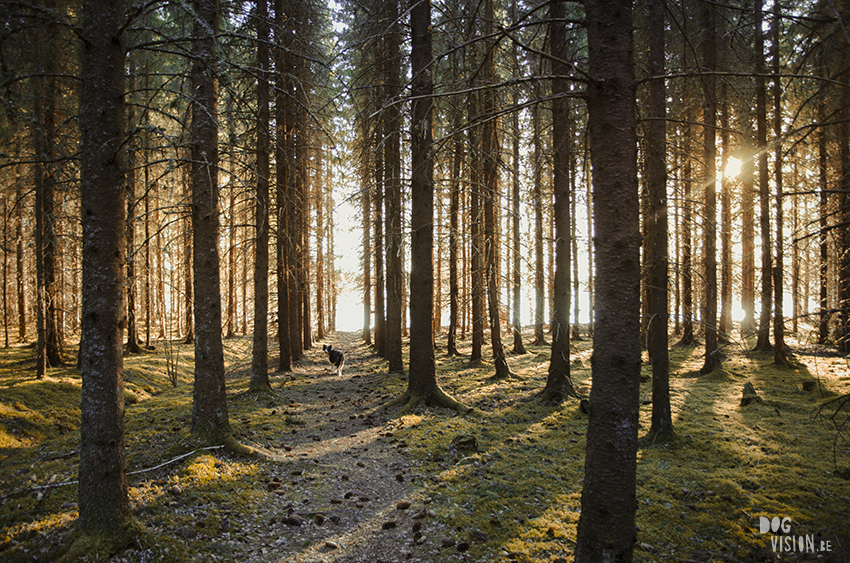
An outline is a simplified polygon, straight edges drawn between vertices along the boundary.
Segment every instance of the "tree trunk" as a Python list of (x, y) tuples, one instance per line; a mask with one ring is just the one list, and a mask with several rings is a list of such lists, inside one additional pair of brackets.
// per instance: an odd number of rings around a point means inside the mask
[(774, 364), (783, 365), (787, 363), (787, 357), (784, 334), (783, 291), (784, 247), (786, 241), (783, 233), (784, 225), (783, 200), (782, 145), (782, 111), (781, 98), (782, 86), (780, 78), (779, 44), (781, 32), (780, 28), (781, 24), (778, 3), (774, 3), (774, 13), (772, 50), (773, 64), (774, 127), (774, 145), (776, 205), (776, 261), (773, 270), (774, 306)]
[[(817, 134), (819, 185), (820, 192), (819, 203), (819, 233), (818, 237), (819, 249), (819, 306), (820, 310), (818, 344), (824, 344), (828, 341), (829, 295), (828, 291), (829, 285), (829, 251), (827, 230), (829, 211), (829, 193), (827, 155), (827, 127), (821, 127)], [(826, 121), (826, 100), (822, 93), (818, 103), (818, 120), (822, 123)]]
[[(401, 112), (398, 105), (393, 104), (385, 109), (385, 145), (386, 231), (386, 288), (387, 292), (386, 347), (386, 355), (389, 373), (402, 372), (404, 368), (402, 356), (402, 318), (403, 282), (402, 221)], [(389, 26), (383, 38), (385, 44), (383, 63), (385, 71), (384, 82), (385, 99), (387, 103), (400, 95), (401, 41), (401, 34), (398, 21), (398, 11), (399, 7), (397, 2), (385, 2), (383, 6), (387, 9), (385, 16)]]
[(716, 245), (717, 241), (716, 166), (716, 116), (717, 112), (715, 71), (717, 66), (716, 55), (716, 18), (714, 6), (705, 4), (702, 9), (703, 29), (706, 36), (701, 43), (703, 52), (703, 65), (707, 70), (707, 74), (702, 78), (704, 94), (703, 128), (705, 205), (704, 214), (705, 288), (705, 314), (703, 320), (705, 331), (705, 361), (700, 373), (706, 374), (715, 370), (720, 364), (717, 333), (717, 259)]
[(731, 200), (732, 180), (729, 176), (727, 169), (730, 155), (729, 130), (729, 110), (727, 81), (722, 81), (720, 88), (721, 105), (720, 109), (721, 119), (721, 148), (722, 152), (721, 165), (722, 172), (721, 191), (721, 259), (720, 312), (718, 330), (718, 337), (721, 342), (729, 342), (732, 325), (732, 287), (733, 283), (732, 274), (732, 219)]
[[(481, 200), (482, 184), (483, 180), (480, 167), (482, 134), (479, 127), (470, 127), (469, 132), (470, 161), (469, 170), (471, 186), (470, 192), (470, 220), (469, 224), (471, 285), (471, 315), (472, 345), (470, 363), (474, 365), (481, 362), (483, 358), (484, 320), (484, 305), (486, 281), (483, 268), (484, 257), (483, 216)], [(475, 103), (475, 95), (470, 95), (469, 110), (470, 121), (474, 118), (477, 110)]]
[(552, 92), (555, 97), (553, 101), (552, 130), (554, 213), (555, 231), (555, 271), (552, 319), (552, 339), (551, 354), (546, 385), (542, 392), (542, 399), (548, 402), (561, 402), (568, 396), (578, 396), (572, 384), (570, 374), (570, 342), (571, 276), (570, 173), (569, 163), (571, 147), (568, 99), (569, 85), (566, 78), (568, 71), (565, 61), (567, 40), (565, 27), (562, 23), (566, 16), (564, 1), (556, 1), (551, 4), (549, 31), (553, 66)]
[(268, 373), (268, 360), (269, 256), (269, 201), (270, 181), (269, 125), (270, 119), (269, 77), (270, 64), (269, 49), (269, 29), (267, 0), (257, 0), (257, 64), (259, 73), (257, 85), (258, 115), (256, 149), (256, 171), (255, 236), (253, 340), (250, 389), (256, 391), (272, 391)]
[(314, 198), (316, 210), (316, 265), (315, 269), (316, 299), (316, 314), (317, 338), (321, 341), (326, 338), (325, 309), (325, 280), (324, 247), (324, 237), (326, 227), (324, 223), (324, 204), (325, 186), (322, 175), (324, 171), (323, 154), (324, 147), (320, 147), (316, 154), (316, 164), (317, 168), (315, 186), (315, 194)]
[(458, 408), (464, 408), (443, 392), (437, 384), (433, 333), (431, 322), (433, 311), (433, 207), (434, 202), (432, 121), (433, 117), (432, 37), (430, 0), (423, 0), (410, 7), (412, 96), (411, 127), (411, 255), (410, 322), (410, 347), (408, 389), (394, 403), (404, 404), (408, 408), (423, 403)]
[(80, 122), (82, 139), (81, 198), (83, 244), (81, 368), (82, 378), (80, 463), (79, 474), (79, 516), (76, 535), (67, 555), (69, 559), (82, 556), (95, 541), (99, 547), (106, 545), (105, 556), (116, 553), (131, 543), (135, 527), (130, 509), (127, 489), (124, 429), (123, 334), (126, 312), (124, 300), (124, 266), (126, 235), (122, 143), (124, 136), (124, 49), (119, 36), (124, 14), (123, 2), (110, 0), (87, 0), (83, 6), (83, 71)]
[(613, 1), (585, 0), (590, 75), (593, 79), (593, 95), (588, 97), (589, 127), (593, 170), (596, 273), (596, 319), (585, 469), (575, 559), (579, 563), (595, 561), (631, 561), (635, 542), (636, 482), (636, 465), (641, 347), (638, 338), (640, 327), (640, 245), (636, 145), (635, 102), (631, 2), (624, 0)]
[(362, 257), (363, 279), (363, 312), (364, 316), (362, 336), (366, 344), (372, 345), (372, 329), (371, 324), (372, 310), (372, 277), (371, 258), (372, 254), (371, 233), (371, 219), (372, 215), (371, 196), (371, 190), (369, 186), (371, 163), (369, 156), (369, 143), (367, 125), (361, 122), (361, 180), (362, 214), (362, 244), (363, 252)]
[(284, 30), (286, 19), (284, 0), (275, 0), (275, 104), (276, 139), (275, 146), (276, 186), (276, 220), (277, 232), (276, 247), (277, 299), (278, 303), (277, 318), (279, 356), (277, 372), (288, 372), (292, 370), (292, 355), (290, 339), (290, 245), (288, 239), (291, 227), (289, 220), (287, 189), (289, 169), (287, 159), (290, 153), (290, 139), (292, 126), (288, 106), (287, 83), (288, 61), (286, 39)]
[[(651, 426), (648, 434), (652, 439), (669, 436), (673, 431), (669, 383), (668, 324), (668, 239), (666, 137), (666, 86), (663, 78), (656, 78), (649, 83), (649, 94), (647, 134), (647, 182), (650, 211), (649, 217), (651, 238), (650, 255), (650, 315), (648, 348), (652, 364), (652, 403)], [(664, 38), (665, 0), (651, 0), (649, 6), (649, 56), (650, 72), (653, 77), (663, 77), (665, 73), (665, 43)]]
[[(44, 193), (44, 185), (47, 180), (44, 168), (46, 164), (36, 162), (34, 176), (34, 184), (35, 200), (34, 204), (35, 224), (34, 242), (37, 250), (35, 254), (36, 276), (35, 292), (36, 310), (36, 379), (43, 379), (46, 375), (47, 364), (45, 329), (45, 307), (44, 254), (41, 250), (44, 245), (44, 220), (45, 216)], [(37, 86), (34, 95), (34, 118), (37, 125), (33, 135), (34, 153), (37, 158), (44, 158), (44, 131), (41, 125), (43, 118), (43, 93)]]
[[(519, 124), (519, 112), (514, 111), (512, 115), (512, 165), (511, 220), (512, 242), (511, 285), (512, 307), (513, 354), (525, 354), (526, 350), (522, 341), (521, 298), (521, 252), (520, 225), (521, 210), (520, 203), (520, 191), (521, 183), (520, 172), (521, 168), (520, 155), (520, 141), (522, 136)], [(517, 45), (513, 42), (512, 49), (513, 69), (518, 77), (521, 73)], [(517, 0), (512, 0), (509, 17), (511, 21), (518, 21)], [(514, 91), (513, 100), (515, 105), (520, 104), (520, 96), (518, 91)]]
[[(376, 349), (380, 356), (386, 357), (386, 332), (385, 289), (384, 256), (384, 234), (383, 207), (385, 203), (384, 190), (384, 151), (379, 142), (376, 147), (374, 180), (375, 182), (373, 202), (374, 214), (374, 243), (375, 277), (374, 281), (375, 291), (375, 333), (374, 337)], [(382, 138), (383, 124), (378, 120), (375, 133), (376, 141)]]
[[(840, 311), (840, 325), (836, 343), (839, 353), (843, 356), (850, 354), (850, 108), (850, 93), (848, 93), (848, 75), (845, 70), (842, 76), (844, 83), (840, 91), (839, 102), (837, 142), (839, 146), (839, 181), (837, 197), (837, 207), (840, 211), (836, 217), (836, 224), (840, 226), (837, 231), (837, 246), (838, 254), (837, 273), (838, 307)], [(850, 59), (845, 50), (841, 50), (841, 68), (846, 68)]]
[[(506, 359), (501, 334), (499, 277), (498, 273), (497, 230), (497, 221), (496, 200), (499, 196), (499, 183), (498, 162), (500, 150), (497, 128), (497, 120), (493, 118), (486, 121), (482, 126), (483, 148), (483, 190), (482, 194), (485, 226), (484, 241), (488, 310), (492, 351), (495, 368), (494, 377), (498, 379), (509, 377), (510, 372)], [(486, 0), (484, 8), (485, 37), (489, 37), (494, 30), (494, 21), (493, 0)], [(483, 93), (483, 114), (489, 116), (495, 115), (496, 109), (495, 90), (489, 89)], [(493, 49), (488, 49), (485, 59), (484, 68), (485, 80), (489, 83), (495, 82), (495, 73)]]
[(191, 72), (192, 96), (191, 149), (192, 222), (193, 230), (193, 262), (195, 297), (194, 316), (195, 338), (195, 378), (192, 417), (192, 432), (208, 443), (220, 443), (232, 437), (227, 408), (221, 327), (222, 323), (220, 280), (218, 202), (218, 144), (216, 64), (216, 34), (218, 30), (219, 9), (217, 0), (194, 0), (196, 18), (192, 43), (193, 59)]
[(742, 154), (741, 181), (741, 237), (742, 259), (741, 288), (741, 305), (744, 315), (741, 324), (741, 332), (743, 336), (750, 336), (756, 329), (755, 314), (755, 270), (754, 205), (754, 161), (755, 155), (745, 137), (745, 149)]
[[(463, 146), (462, 137), (459, 133), (461, 126), (461, 118), (460, 113), (456, 108), (453, 121), (453, 130), (455, 134), (453, 144), (453, 160), (450, 184), (450, 208), (449, 253), (449, 275), (450, 279), (449, 300), (450, 304), (447, 352), (449, 356), (460, 355), (457, 346), (457, 333), (459, 321), (459, 287), (458, 272), (459, 268), (458, 259), (458, 250), (460, 234), (460, 180), (463, 157)], [(452, 61), (456, 64), (454, 56)]]
[[(127, 112), (127, 129), (130, 140), (126, 151), (127, 155), (125, 180), (126, 192), (126, 224), (125, 228), (126, 238), (126, 285), (127, 307), (127, 352), (133, 354), (137, 354), (142, 352), (138, 339), (136, 313), (135, 234), (135, 218), (136, 198), (135, 194), (136, 174), (136, 162), (138, 147), (138, 138), (134, 103), (126, 104)], [(132, 56), (128, 78), (129, 82), (128, 87), (129, 92), (136, 92), (136, 82), (135, 77), (137, 69)]]
[(759, 151), (759, 192), (760, 214), (761, 256), (761, 309), (755, 350), (768, 351), (772, 349), (769, 336), (772, 305), (772, 296), (771, 237), (769, 178), (767, 151), (766, 94), (764, 72), (764, 37), (762, 29), (763, 16), (762, 11), (762, 0), (756, 0), (754, 7), (755, 16), (754, 21), (756, 42), (755, 51), (757, 131), (757, 140)]
[(18, 326), (18, 343), (25, 343), (27, 340), (26, 336), (27, 320), (26, 295), (24, 277), (23, 211), (24, 205), (23, 181), (16, 181), (16, 192), (15, 196), (16, 206), (15, 236), (16, 246), (16, 287)]
[[(535, 295), (534, 336), (533, 344), (539, 346), (546, 344), (544, 324), (545, 308), (544, 254), (543, 225), (543, 219), (544, 199), (542, 187), (542, 169), (543, 163), (542, 159), (540, 113), (539, 106), (535, 105), (532, 109), (533, 133), (533, 194), (534, 216)], [(534, 85), (536, 91), (540, 86)]]

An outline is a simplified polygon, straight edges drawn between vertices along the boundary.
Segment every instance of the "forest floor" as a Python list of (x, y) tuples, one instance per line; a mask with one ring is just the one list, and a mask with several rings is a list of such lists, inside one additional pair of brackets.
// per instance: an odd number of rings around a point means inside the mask
[[(157, 343), (157, 350), (125, 358), (128, 481), (132, 512), (147, 530), (130, 549), (107, 560), (94, 553), (86, 560), (121, 562), (197, 561), (282, 562), (558, 562), (572, 559), (580, 508), (587, 420), (574, 399), (557, 406), (541, 404), (537, 398), (546, 381), (549, 347), (527, 346), (527, 353), (508, 358), (515, 377), (494, 382), (491, 366), (470, 367), (467, 357), (448, 358), (439, 350), (438, 380), (447, 392), (473, 409), (467, 414), (423, 407), (403, 414), (384, 406), (407, 387), (402, 374), (387, 374), (386, 364), (353, 334), (338, 334), (330, 342), (347, 353), (343, 377), (332, 374), (319, 344), (307, 352), (290, 373), (271, 376), (277, 397), (245, 394), (249, 380), (250, 338), (226, 339), (230, 421), (239, 438), (273, 453), (268, 461), (234, 456), (219, 449), (196, 450), (190, 434), (192, 346)], [(676, 435), (671, 441), (643, 446), (638, 453), (637, 561), (709, 562), (850, 561), (850, 444), (847, 440), (847, 409), (831, 420), (836, 403), (819, 412), (818, 407), (850, 392), (850, 363), (827, 348), (793, 342), (794, 365), (776, 368), (770, 355), (748, 351), (752, 341), (726, 345), (722, 369), (701, 377), (702, 348), (671, 348), (671, 400)], [(70, 536), (77, 514), (75, 482), (79, 460), (80, 375), (76, 369), (54, 369), (42, 382), (34, 379), (33, 347), (0, 349), (0, 561), (52, 561)], [(574, 342), (572, 378), (585, 394), (590, 388), (590, 340)], [(649, 428), (651, 390), (650, 367), (645, 364), (641, 386), (641, 434)], [(752, 382), (761, 399), (741, 407), (743, 387)], [(762, 533), (762, 518), (781, 527)], [(167, 368), (169, 362), (179, 385), (172, 387)], [(839, 436), (836, 423), (846, 424)]]

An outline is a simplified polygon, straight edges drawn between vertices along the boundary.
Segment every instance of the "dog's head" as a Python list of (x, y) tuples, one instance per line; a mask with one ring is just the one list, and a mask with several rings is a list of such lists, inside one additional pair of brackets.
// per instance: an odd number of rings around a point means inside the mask
[(332, 345), (323, 345), (323, 351), (329, 354), (333, 351)]

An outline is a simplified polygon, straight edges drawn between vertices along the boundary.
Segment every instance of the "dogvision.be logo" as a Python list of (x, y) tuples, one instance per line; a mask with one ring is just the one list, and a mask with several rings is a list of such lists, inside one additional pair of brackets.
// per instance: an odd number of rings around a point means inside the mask
[(791, 531), (791, 519), (787, 517), (780, 518), (778, 517), (769, 518), (762, 516), (759, 519), (759, 530), (761, 535), (771, 533), (770, 539), (772, 550), (778, 552), (817, 553), (831, 551), (830, 541), (826, 540), (822, 540), (816, 544), (814, 535), (794, 535)]

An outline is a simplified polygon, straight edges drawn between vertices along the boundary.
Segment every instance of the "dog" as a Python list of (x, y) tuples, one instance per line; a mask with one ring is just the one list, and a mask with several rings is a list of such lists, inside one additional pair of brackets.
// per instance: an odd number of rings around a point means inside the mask
[(334, 368), (336, 368), (338, 376), (342, 376), (342, 371), (344, 366), (345, 360), (343, 352), (333, 349), (332, 345), (323, 345), (323, 350), (328, 356), (329, 361)]

